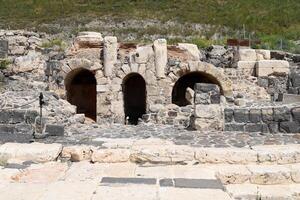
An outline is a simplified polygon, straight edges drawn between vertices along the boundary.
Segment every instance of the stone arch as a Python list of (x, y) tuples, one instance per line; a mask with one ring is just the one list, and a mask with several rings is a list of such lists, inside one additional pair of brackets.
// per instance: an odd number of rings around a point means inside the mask
[(146, 83), (145, 79), (139, 74), (137, 73), (131, 73), (124, 77), (122, 85), (123, 96), (124, 106), (124, 111), (125, 121), (128, 121), (129, 124), (134, 124), (135, 126), (138, 122), (138, 119), (142, 117), (142, 115), (146, 113), (147, 98)]
[(220, 68), (218, 68), (213, 65), (209, 63), (198, 61), (192, 61), (188, 63), (188, 65), (183, 68), (178, 69), (172, 73), (169, 74), (169, 78), (173, 80), (174, 84), (175, 83), (183, 76), (189, 73), (194, 72), (198, 72), (205, 76), (209, 79), (212, 80), (211, 82), (216, 84), (219, 85), (222, 94), (226, 97), (232, 97), (233, 93), (232, 88), (232, 84), (231, 80), (224, 75), (224, 70)]
[(97, 111), (96, 107), (97, 97), (96, 87), (97, 83), (95, 76), (93, 72), (84, 68), (78, 68), (68, 73), (64, 81), (65, 86), (67, 95), (67, 99), (71, 104), (76, 106), (77, 108), (77, 113), (81, 113), (85, 114), (85, 116), (90, 118), (96, 121)]

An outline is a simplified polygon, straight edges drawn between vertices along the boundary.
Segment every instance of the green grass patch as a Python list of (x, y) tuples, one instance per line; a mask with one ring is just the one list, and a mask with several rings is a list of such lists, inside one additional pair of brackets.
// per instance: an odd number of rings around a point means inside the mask
[(51, 48), (58, 47), (59, 49), (59, 50), (63, 51), (66, 47), (67, 46), (65, 42), (61, 39), (53, 39), (47, 42), (44, 42), (42, 45), (43, 48)]
[(0, 60), (0, 70), (7, 69), (8, 65), (12, 64), (10, 63), (12, 62), (6, 59), (2, 59), (4, 60)]

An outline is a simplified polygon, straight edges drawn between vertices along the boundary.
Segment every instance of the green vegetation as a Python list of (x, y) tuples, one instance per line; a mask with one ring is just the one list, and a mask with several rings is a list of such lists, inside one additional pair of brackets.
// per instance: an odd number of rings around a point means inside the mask
[[(180, 23), (191, 23), (210, 24), (216, 27), (209, 33), (205, 33), (205, 39), (203, 39), (188, 27), (184, 30), (177, 30), (175, 26), (172, 31), (163, 27), (147, 27), (143, 30), (127, 30), (130, 31), (137, 31), (139, 35), (146, 34), (154, 34), (158, 33), (162, 34), (166, 32), (179, 33), (184, 37), (193, 36), (186, 40), (193, 40), (200, 46), (208, 46), (211, 42), (210, 37), (216, 32), (223, 33), (224, 27), (228, 27), (227, 32), (222, 34), (229, 37), (238, 37), (236, 32), (244, 29), (252, 35), (261, 39), (266, 47), (277, 48), (277, 39), (282, 40), (287, 49), (294, 51), (298, 51), (297, 47), (292, 44), (290, 40), (300, 40), (300, 5), (299, 0), (240, 0), (0, 0), (0, 24), (6, 28), (30, 28), (34, 27), (38, 30), (47, 31), (47, 32), (58, 31), (65, 25), (77, 27), (90, 21), (105, 16), (110, 16), (115, 20), (138, 19), (158, 19), (164, 22), (169, 20), (176, 21)], [(51, 30), (42, 25), (52, 23), (61, 25), (59, 26), (53, 26)]]
[(43, 43), (42, 46), (44, 48), (52, 48), (56, 46), (61, 50), (64, 50), (66, 47), (66, 43), (61, 39), (53, 39), (48, 42)]
[(0, 155), (0, 166), (6, 166), (7, 165), (8, 157), (5, 155)]
[(11, 65), (11, 62), (9, 60), (5, 59), (1, 60), (0, 61), (0, 70), (5, 69), (7, 68), (10, 63)]

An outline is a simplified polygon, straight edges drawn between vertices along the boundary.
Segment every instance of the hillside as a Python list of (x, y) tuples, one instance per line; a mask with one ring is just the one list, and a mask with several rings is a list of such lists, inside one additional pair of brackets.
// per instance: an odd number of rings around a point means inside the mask
[[(158, 27), (143, 31), (139, 34), (161, 34), (168, 31), (175, 35), (194, 36), (204, 35), (206, 38), (210, 38), (216, 31), (222, 35), (231, 37), (237, 35), (237, 30), (243, 30), (244, 26), (247, 34), (251, 33), (255, 37), (267, 38), (271, 41), (279, 37), (284, 39), (295, 40), (299, 40), (300, 36), (300, 4), (299, 0), (249, 0), (245, 1), (237, 0), (148, 0), (141, 1), (137, 0), (31, 0), (0, 0), (0, 28), (30, 28), (34, 27), (38, 30), (46, 30), (44, 24), (50, 24), (54, 23), (63, 26), (78, 26), (78, 24), (84, 24), (97, 19), (101, 21), (104, 17), (112, 19), (119, 22), (135, 19), (140, 20), (150, 20), (155, 19), (162, 22), (169, 21), (173, 21), (179, 24), (193, 23), (214, 25), (204, 34), (197, 32), (189, 31), (173, 28), (165, 30), (163, 24)], [(139, 31), (130, 29), (122, 31), (132, 32)], [(268, 37), (272, 34), (272, 38)]]

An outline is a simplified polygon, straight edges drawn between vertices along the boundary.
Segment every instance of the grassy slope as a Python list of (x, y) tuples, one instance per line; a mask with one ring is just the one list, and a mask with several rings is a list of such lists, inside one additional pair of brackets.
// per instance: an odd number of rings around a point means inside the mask
[(300, 40), (300, 0), (0, 0), (0, 22), (11, 28), (22, 28), (34, 26), (37, 27), (42, 23), (50, 23), (53, 21), (71, 18), (73, 19), (85, 16), (90, 18), (110, 15), (115, 17), (122, 18), (149, 19), (153, 18), (163, 20), (176, 20), (183, 22), (201, 23), (226, 26), (236, 30), (241, 30), (244, 23), (248, 31), (253, 31), (262, 35), (275, 35), (289, 39)]

